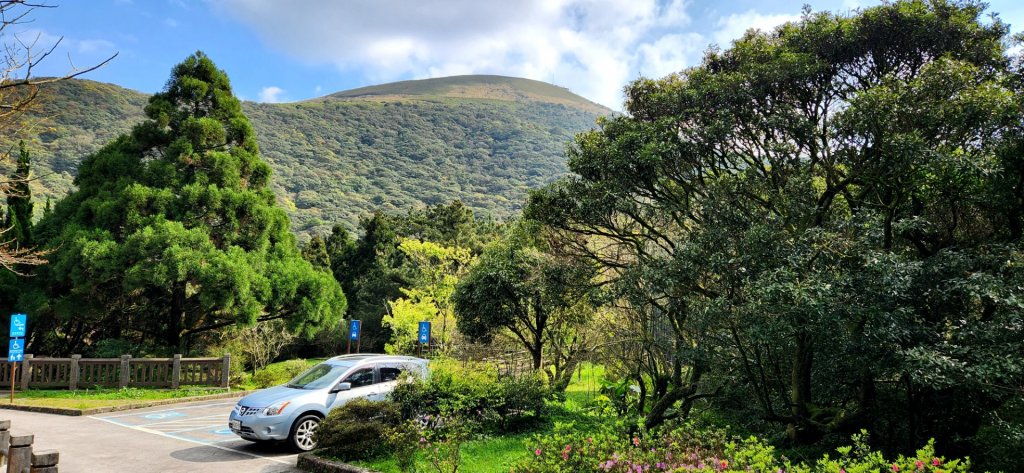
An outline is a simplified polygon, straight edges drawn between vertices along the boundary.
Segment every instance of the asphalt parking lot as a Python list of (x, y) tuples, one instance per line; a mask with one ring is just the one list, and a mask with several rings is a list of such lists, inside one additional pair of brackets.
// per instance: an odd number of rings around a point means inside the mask
[(66, 473), (85, 472), (209, 472), (222, 473), (226, 471), (270, 473), (299, 472), (294, 467), (297, 455), (282, 446), (256, 444), (237, 438), (227, 427), (228, 416), (236, 401), (232, 399), (171, 405), (85, 417), (74, 417), (5, 410), (0, 412), (0, 419), (11, 419), (14, 434), (26, 433), (35, 435), (35, 447), (41, 450), (55, 449), (60, 452), (59, 470)]

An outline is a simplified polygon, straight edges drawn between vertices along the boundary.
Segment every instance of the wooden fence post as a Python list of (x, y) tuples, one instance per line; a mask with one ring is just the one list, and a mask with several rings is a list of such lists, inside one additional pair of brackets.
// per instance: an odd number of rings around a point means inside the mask
[(7, 473), (22, 473), (31, 470), (31, 462), (32, 444), (34, 439), (33, 435), (25, 435), (17, 436), (11, 435), (10, 442)]
[(58, 473), (58, 469), (57, 465), (59, 458), (59, 452), (55, 450), (47, 450), (31, 454), (31, 473)]
[(8, 452), (10, 441), (10, 432), (9, 432), (11, 421), (5, 420), (0, 422), (0, 465), (1, 465), (7, 462)]
[(225, 353), (223, 360), (223, 364), (221, 384), (221, 388), (229, 388), (230, 374), (230, 353)]
[(69, 381), (69, 390), (77, 390), (78, 384), (80, 377), (80, 364), (81, 355), (76, 354), (71, 356), (70, 368)]
[(130, 381), (130, 363), (131, 355), (122, 355), (120, 361), (120, 373), (119, 388), (124, 388), (128, 386)]
[(33, 359), (33, 355), (29, 354), (26, 354), (23, 359), (21, 369), (21, 389), (23, 392), (27, 390), (32, 376), (31, 365), (31, 360)]
[(173, 356), (172, 369), (172, 389), (178, 389), (180, 385), (181, 363), (182, 354), (176, 354)]

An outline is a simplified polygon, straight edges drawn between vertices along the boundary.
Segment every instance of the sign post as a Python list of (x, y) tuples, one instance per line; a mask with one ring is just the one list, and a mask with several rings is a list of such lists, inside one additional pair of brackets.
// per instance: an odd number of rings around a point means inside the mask
[(27, 333), (27, 314), (14, 314), (11, 316), (10, 331), (9, 350), (7, 359), (11, 366), (10, 383), (11, 381), (10, 394), (10, 402), (13, 403), (14, 395), (14, 386), (17, 363), (23, 360), (24, 356), (25, 341), (24, 338)]
[(431, 324), (428, 320), (419, 322), (418, 341), (422, 354), (422, 346), (429, 346), (431, 339)]
[(350, 320), (349, 334), (348, 351), (351, 354), (351, 342), (356, 340), (356, 353), (359, 353), (361, 345), (361, 320)]

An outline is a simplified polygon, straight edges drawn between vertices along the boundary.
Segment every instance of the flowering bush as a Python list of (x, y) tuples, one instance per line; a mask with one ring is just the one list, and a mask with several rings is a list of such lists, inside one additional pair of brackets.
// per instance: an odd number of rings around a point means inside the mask
[(606, 429), (589, 432), (577, 432), (569, 424), (557, 426), (553, 434), (536, 437), (528, 458), (515, 466), (512, 471), (526, 473), (610, 472), (619, 473), (680, 472), (720, 473), (727, 472), (827, 473), (907, 472), (940, 473), (965, 472), (969, 471), (969, 461), (948, 460), (935, 455), (933, 441), (929, 443), (912, 457), (899, 457), (895, 460), (886, 460), (880, 452), (872, 451), (866, 444), (867, 433), (853, 436), (854, 445), (838, 449), (839, 456), (833, 459), (826, 455), (813, 465), (793, 464), (783, 457), (777, 456), (773, 447), (754, 437), (743, 439), (729, 439), (720, 431), (704, 431), (686, 426), (641, 437), (616, 434)]

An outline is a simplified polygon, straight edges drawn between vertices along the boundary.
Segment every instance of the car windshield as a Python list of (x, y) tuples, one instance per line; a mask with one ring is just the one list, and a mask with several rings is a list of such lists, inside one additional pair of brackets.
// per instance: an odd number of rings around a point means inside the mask
[(334, 384), (340, 377), (345, 372), (354, 365), (351, 363), (321, 363), (311, 368), (297, 376), (287, 383), (287, 387), (291, 388), (311, 390), (325, 388)]

